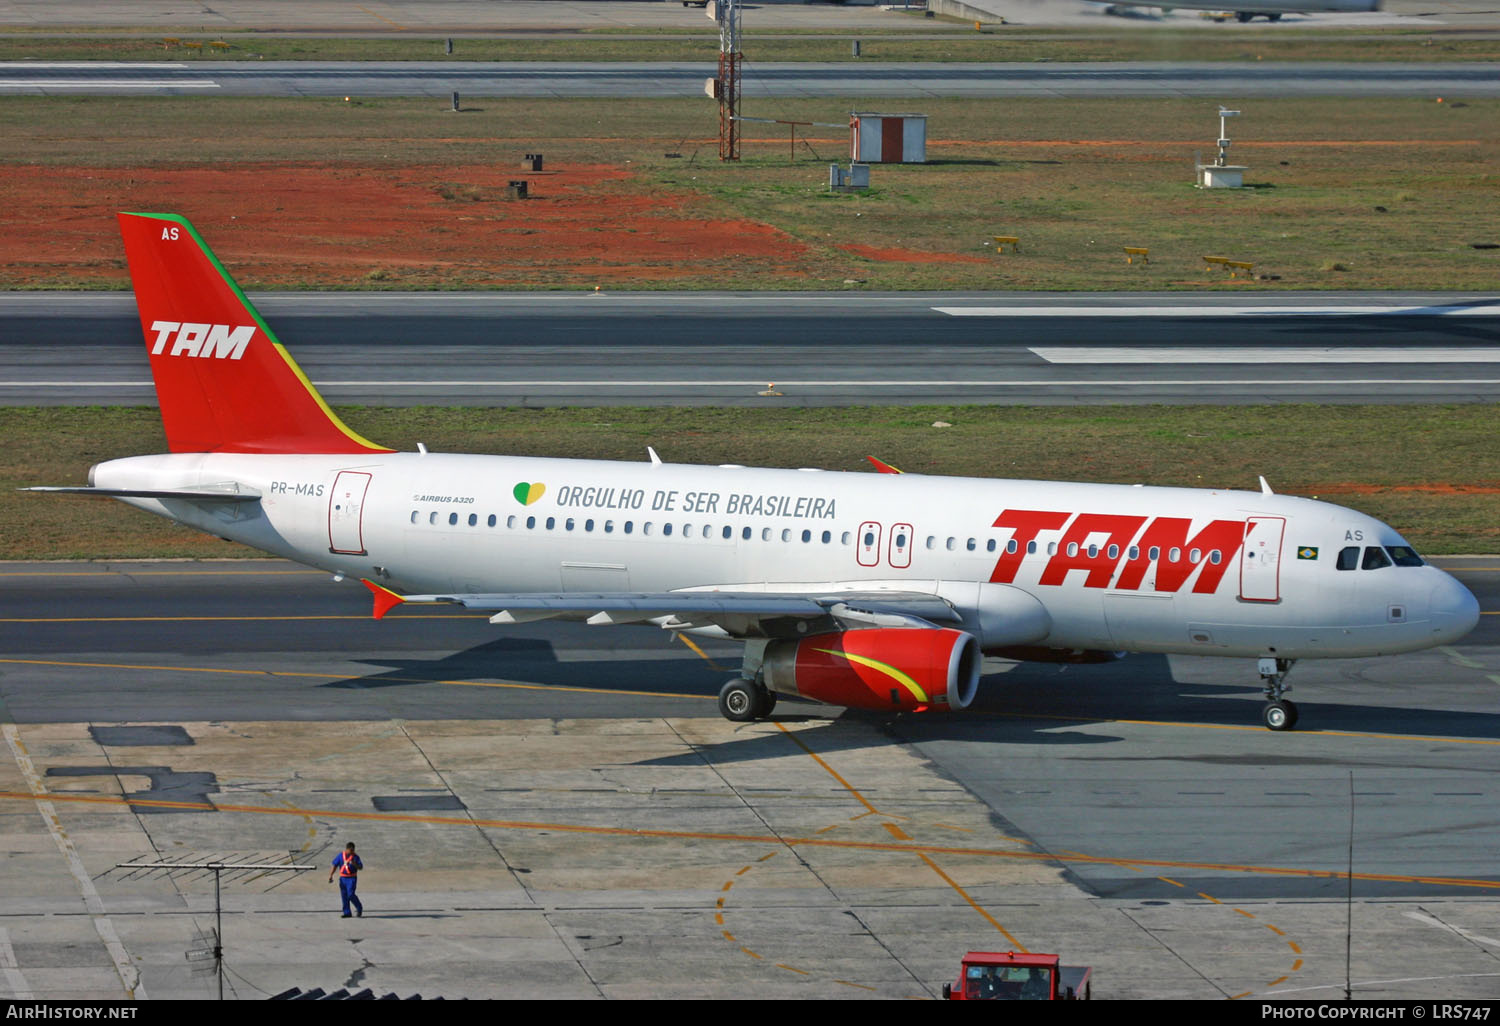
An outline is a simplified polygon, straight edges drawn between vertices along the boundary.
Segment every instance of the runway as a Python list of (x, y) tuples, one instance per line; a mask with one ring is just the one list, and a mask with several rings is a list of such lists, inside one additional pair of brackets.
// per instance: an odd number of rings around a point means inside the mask
[[(831, 294), (585, 293), (461, 294), (261, 294), (251, 298), (321, 392), (334, 403), (382, 405), (828, 405), (928, 403), (1320, 403), (1491, 402), (1500, 394), (1500, 305), (1493, 296), (1454, 294)], [(151, 404), (155, 401), (131, 296), (16, 293), (0, 295), (0, 403), (15, 405)]]
[[(0, 761), (0, 823), (17, 851), (0, 925), (17, 958), (8, 986), (117, 996), (128, 980), (153, 997), (203, 996), (208, 985), (181, 958), (211, 914), (211, 879), (111, 869), (114, 862), (166, 852), (288, 852), (309, 864), (352, 837), (367, 856), (366, 918), (341, 929), (316, 872), (283, 884), (244, 875), (228, 886), (226, 928), (240, 997), (283, 985), (366, 985), (445, 996), (933, 996), (966, 947), (1024, 946), (1095, 966), (1096, 997), (1341, 997), (1351, 809), (1354, 841), (1354, 996), (1491, 1000), (1500, 988), (1492, 956), (1500, 726), (1493, 700), (1500, 678), (1500, 558), (1439, 559), (1476, 592), (1486, 613), (1477, 631), (1453, 648), (1388, 659), (1299, 664), (1292, 676), (1303, 728), (1277, 735), (1257, 726), (1258, 686), (1248, 661), (1135, 657), (1098, 667), (1016, 666), (987, 678), (971, 713), (890, 719), (783, 701), (773, 723), (738, 728), (715, 717), (712, 697), (726, 673), (652, 629), (533, 625), (500, 629), (465, 613), (404, 611), (374, 623), (363, 588), (279, 562), (0, 564), (0, 713), (10, 753)], [(39, 809), (38, 788), (98, 897), (92, 920)], [(101, 919), (119, 931), (120, 962), (94, 930)], [(733, 649), (709, 645), (705, 653), (728, 669)]]
[[(1027, 63), (753, 63), (745, 66), (743, 97), (903, 97), (1105, 97), (1124, 96), (1241, 98), (1301, 96), (1420, 97), (1492, 97), (1500, 94), (1500, 65), (1489, 63), (1258, 63), (1242, 64), (1167, 62)], [(703, 98), (704, 81), (717, 73), (713, 62), (232, 62), (195, 60), (190, 62), (0, 62), (0, 95), (191, 95), (357, 97), (427, 96), (447, 100), (455, 90), (465, 97), (584, 97)]]

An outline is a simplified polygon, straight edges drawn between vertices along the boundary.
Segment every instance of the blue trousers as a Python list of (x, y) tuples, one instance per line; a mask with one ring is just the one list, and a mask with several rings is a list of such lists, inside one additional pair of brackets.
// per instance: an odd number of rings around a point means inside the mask
[(345, 916), (351, 915), (350, 909), (351, 903), (355, 910), (362, 914), (362, 904), (356, 895), (357, 877), (351, 876), (340, 876), (339, 880), (342, 902), (342, 911)]

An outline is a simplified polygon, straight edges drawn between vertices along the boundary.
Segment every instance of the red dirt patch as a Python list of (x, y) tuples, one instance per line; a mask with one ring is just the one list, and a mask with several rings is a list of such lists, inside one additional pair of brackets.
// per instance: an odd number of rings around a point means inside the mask
[[(703, 279), (737, 271), (789, 276), (802, 273), (807, 247), (765, 223), (695, 216), (690, 197), (646, 192), (625, 170), (608, 167), (576, 167), (539, 173), (473, 166), (374, 167), (300, 164), (127, 169), (9, 166), (0, 180), (0, 203), (7, 212), (5, 259), (0, 265), (0, 287), (74, 284), (127, 279), (114, 211), (180, 212), (195, 224), (238, 280), (246, 286), (363, 287), (468, 287)], [(508, 181), (525, 178), (531, 198), (518, 202), (503, 199)]]
[(836, 248), (867, 259), (891, 262), (939, 264), (959, 263), (986, 264), (990, 262), (983, 258), (974, 256), (888, 247), (883, 248), (860, 244), (838, 244)]

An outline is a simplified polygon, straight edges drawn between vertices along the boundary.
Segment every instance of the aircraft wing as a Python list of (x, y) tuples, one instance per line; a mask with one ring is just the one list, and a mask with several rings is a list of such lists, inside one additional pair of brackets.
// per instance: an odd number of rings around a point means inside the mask
[(680, 630), (716, 626), (735, 636), (765, 636), (795, 632), (795, 624), (826, 619), (830, 627), (917, 625), (930, 626), (937, 622), (959, 622), (962, 618), (950, 603), (931, 593), (888, 591), (819, 591), (799, 592), (698, 590), (654, 593), (525, 593), (400, 595), (372, 581), (363, 580), (374, 596), (374, 616), (378, 619), (401, 603), (450, 603), (481, 611), (492, 611), (491, 623), (508, 624), (548, 619), (580, 620), (594, 625), (654, 622), (667, 629)]

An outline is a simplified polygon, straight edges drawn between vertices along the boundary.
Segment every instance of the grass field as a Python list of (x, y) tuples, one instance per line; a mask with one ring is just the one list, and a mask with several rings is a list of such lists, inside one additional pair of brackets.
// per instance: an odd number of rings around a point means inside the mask
[[(875, 455), (909, 473), (1100, 481), (1256, 490), (1262, 473), (1278, 492), (1314, 496), (1369, 513), (1391, 524), (1427, 554), (1500, 550), (1500, 452), (1493, 443), (1496, 407), (1469, 406), (1053, 408), (949, 407), (794, 410), (684, 409), (348, 409), (340, 411), (352, 428), (375, 440), (408, 451), (421, 441), (432, 450), (642, 460), (652, 444), (668, 462), (820, 467), (868, 472), (865, 455)], [(14, 489), (39, 484), (83, 484), (89, 465), (106, 459), (165, 450), (159, 419), (154, 409), (0, 409), (0, 559), (249, 556), (250, 551), (104, 500), (22, 493)]]
[[(1490, 32), (1369, 29), (1356, 34), (1345, 30), (1296, 30), (1202, 25), (1186, 29), (1161, 27), (1151, 31), (1030, 29), (989, 26), (979, 33), (964, 27), (835, 32), (743, 32), (742, 50), (749, 64), (790, 61), (851, 62), (853, 39), (861, 40), (860, 61), (959, 61), (984, 62), (1079, 61), (1500, 61), (1500, 35)], [(39, 35), (0, 38), (0, 60), (103, 60), (120, 61), (201, 60), (352, 61), (715, 61), (718, 42), (710, 24), (706, 32), (578, 32), (559, 37), (520, 33), (509, 37), (457, 37), (450, 57), (440, 33), (404, 38), (316, 38), (239, 33), (215, 36), (196, 29), (131, 37), (76, 33), (65, 37)], [(166, 36), (199, 46), (164, 42)]]
[[(645, 287), (843, 288), (848, 280), (883, 289), (1493, 289), (1500, 264), (1500, 241), (1494, 213), (1500, 163), (1500, 100), (1300, 98), (1254, 100), (1234, 124), (1232, 158), (1249, 166), (1244, 190), (1194, 190), (1194, 157), (1211, 157), (1218, 126), (1213, 102), (1178, 99), (927, 99), (929, 164), (875, 166), (868, 192), (837, 196), (826, 191), (828, 163), (848, 158), (845, 130), (804, 127), (793, 153), (785, 126), (748, 124), (742, 162), (717, 161), (715, 106), (705, 100), (476, 100), (459, 116), (431, 100), (10, 97), (0, 99), (0, 128), (8, 164), (99, 169), (98, 181), (126, 181), (140, 168), (207, 168), (248, 161), (267, 164), (266, 187), (275, 189), (275, 164), (339, 169), (431, 164), (434, 189), (450, 186), (441, 164), (511, 163), (520, 153), (543, 149), (550, 166), (603, 165), (631, 172), (607, 188), (684, 203), (700, 218), (737, 218), (772, 226), (804, 249), (797, 265), (675, 281), (656, 276)], [(113, 209), (55, 189), (26, 198), (0, 173), (0, 200), (17, 216), (95, 218), (107, 233)], [(757, 98), (751, 82), (743, 110), (754, 116), (837, 123), (872, 101)], [(104, 282), (70, 277), (65, 267), (40, 278), (15, 251), (0, 246), (0, 288), (126, 287), (122, 267)], [(501, 202), (459, 203), (433, 231), (475, 235), (477, 246), (493, 250), (484, 231), (504, 225), (516, 208)], [(473, 286), (417, 253), (409, 276), (394, 272), (363, 284), (388, 289)], [(1200, 257), (1209, 253), (1255, 262), (1257, 279), (1249, 283), (1206, 271)], [(988, 242), (996, 234), (1021, 236), (1021, 253), (997, 257)], [(1125, 265), (1123, 246), (1148, 246), (1151, 263)], [(349, 287), (309, 276), (279, 287)], [(592, 279), (551, 279), (546, 287), (592, 287)], [(501, 279), (526, 282), (526, 267), (506, 267)], [(181, 204), (174, 194), (161, 194), (159, 204)]]

